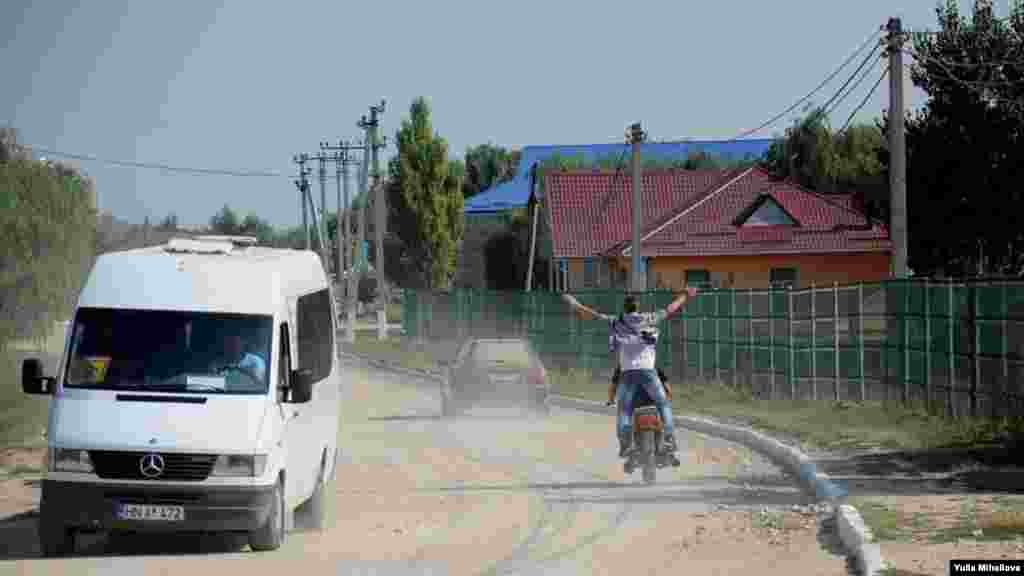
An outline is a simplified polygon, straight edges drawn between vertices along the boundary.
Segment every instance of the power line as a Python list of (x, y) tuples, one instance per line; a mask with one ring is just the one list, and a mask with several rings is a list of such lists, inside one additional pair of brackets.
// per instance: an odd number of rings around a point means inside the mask
[(882, 71), (882, 72), (879, 78), (862, 100), (853, 110), (840, 130), (836, 134), (841, 134), (848, 128), (856, 114), (866, 105), (888, 73), (888, 67)]
[[(846, 99), (864, 82), (873, 69), (869, 66), (865, 66), (859, 78), (840, 97), (833, 104), (833, 106), (824, 110), (823, 115), (830, 116), (839, 106)], [(878, 63), (883, 59), (880, 55), (873, 60), (872, 64)], [(836, 96), (840, 95), (838, 92)]]
[(30, 145), (20, 145), (25, 148), (48, 155), (79, 160), (96, 162), (104, 164), (125, 167), (155, 169), (171, 172), (178, 172), (199, 175), (214, 175), (244, 177), (291, 177), (280, 172), (264, 171), (245, 171), (225, 169), (215, 169), (171, 166), (166, 164), (106, 159), (91, 155), (71, 153)]
[(745, 131), (736, 136), (733, 140), (738, 140), (755, 133), (773, 124), (784, 116), (790, 113), (799, 106), (811, 98), (833, 79), (869, 45), (873, 41), (875, 41), (882, 32), (881, 27), (874, 32), (843, 61), (843, 63), (830, 74), (817, 86), (810, 92), (798, 100), (788, 108), (757, 127), (753, 129)]
[(629, 145), (624, 145), (623, 152), (621, 153), (617, 163), (615, 175), (614, 174), (604, 198), (598, 210), (595, 214), (595, 219), (601, 216), (607, 207), (614, 193), (616, 184), (620, 173), (621, 173), (624, 166), (624, 161), (626, 153), (629, 149)]
[(844, 94), (844, 90), (854, 79), (861, 70), (865, 68), (872, 59), (878, 60), (881, 58), (875, 56), (880, 47), (878, 44), (875, 49), (865, 58), (854, 72), (839, 89), (819, 110), (819, 116), (828, 116), (835, 108), (833, 104), (837, 105), (850, 94), (848, 93)]

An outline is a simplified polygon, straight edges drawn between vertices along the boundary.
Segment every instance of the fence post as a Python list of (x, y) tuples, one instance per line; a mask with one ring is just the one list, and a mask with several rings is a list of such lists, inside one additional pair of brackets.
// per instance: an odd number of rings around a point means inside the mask
[(738, 340), (735, 326), (737, 317), (736, 308), (736, 296), (737, 290), (734, 288), (729, 288), (731, 295), (730, 326), (729, 334), (733, 352), (732, 381), (735, 388), (740, 377), (738, 362)]
[(933, 408), (933, 386), (931, 376), (931, 311), (930, 281), (925, 277), (924, 284), (924, 302), (925, 324), (924, 352), (925, 360), (924, 378), (925, 382), (925, 396), (926, 412), (931, 413)]
[(969, 323), (971, 337), (970, 364), (971, 369), (970, 378), (969, 401), (969, 415), (972, 419), (977, 416), (977, 391), (980, 373), (980, 364), (978, 360), (979, 336), (979, 332), (977, 324), (977, 294), (976, 285), (972, 282), (968, 282), (968, 289), (969, 305), (968, 309)]
[(910, 337), (909, 339), (910, 316), (909, 312), (910, 306), (910, 295), (913, 288), (913, 280), (906, 280), (904, 283), (904, 300), (902, 312), (903, 340), (903, 360), (902, 364), (903, 378), (903, 405), (908, 406), (910, 402)]
[[(748, 378), (749, 386), (751, 391), (755, 390), (757, 383), (756, 354), (756, 342), (754, 336), (754, 288), (748, 289), (748, 316), (747, 320), (748, 328)], [(733, 330), (735, 333), (735, 323), (733, 323)]]
[(794, 297), (793, 291), (788, 284), (786, 288), (787, 296), (787, 319), (789, 331), (788, 345), (789, 355), (789, 378), (791, 390), (791, 400), (797, 400), (797, 381), (795, 359), (794, 336), (794, 307), (793, 303)]
[(858, 287), (857, 305), (858, 307), (858, 352), (860, 391), (861, 402), (867, 402), (865, 366), (865, 347), (864, 324), (864, 299), (863, 282), (859, 282)]
[(768, 293), (769, 341), (769, 358), (770, 362), (769, 367), (770, 371), (769, 394), (769, 399), (776, 400), (776, 372), (774, 350), (775, 346), (774, 329), (774, 309), (773, 302), (774, 298), (773, 289), (769, 286)]
[(812, 330), (812, 336), (810, 352), (811, 354), (811, 373), (812, 395), (812, 400), (818, 400), (817, 387), (816, 355), (817, 321), (816, 299), (817, 291), (814, 283), (812, 283), (810, 294), (811, 301), (810, 306), (810, 318)]
[[(703, 381), (705, 377), (703, 357), (705, 342), (705, 335), (703, 310), (698, 316), (699, 333), (697, 342), (698, 356), (698, 380)], [(707, 294), (702, 294), (703, 296)]]
[(1008, 329), (1009, 301), (1008, 303), (1008, 283), (1001, 283), (1001, 305), (1000, 312), (1002, 328), (1001, 329), (1001, 345), (1002, 373), (1003, 377), (1001, 382), (1000, 397), (999, 402), (993, 402), (994, 405), (1003, 405), (1006, 411), (1007, 416), (1013, 415), (1015, 406), (1011, 406), (1010, 399), (1008, 392), (1009, 386), (1009, 361), (1008, 356), (1009, 352)]
[(720, 348), (720, 336), (719, 321), (721, 312), (720, 311), (720, 297), (716, 292), (715, 296), (714, 335), (714, 356), (715, 376), (716, 382), (721, 383)]
[(833, 324), (834, 364), (834, 398), (837, 402), (841, 399), (840, 388), (840, 357), (839, 334), (839, 304), (838, 300), (839, 288), (838, 282), (833, 282), (834, 313)]
[(955, 324), (959, 324), (959, 310), (954, 308), (954, 282), (948, 281), (948, 310), (949, 318), (948, 341), (948, 366), (947, 409), (950, 416), (955, 419), (958, 413), (956, 407), (955, 401), (956, 395), (954, 394), (957, 381), (956, 368), (956, 344), (955, 337), (956, 331)]

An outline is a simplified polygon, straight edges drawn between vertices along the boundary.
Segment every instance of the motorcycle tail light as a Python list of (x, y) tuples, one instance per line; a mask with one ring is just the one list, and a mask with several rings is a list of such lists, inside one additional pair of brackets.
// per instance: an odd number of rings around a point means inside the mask
[(660, 421), (657, 415), (649, 414), (639, 414), (634, 417), (636, 422), (635, 427), (638, 429), (647, 429), (658, 430), (661, 428)]

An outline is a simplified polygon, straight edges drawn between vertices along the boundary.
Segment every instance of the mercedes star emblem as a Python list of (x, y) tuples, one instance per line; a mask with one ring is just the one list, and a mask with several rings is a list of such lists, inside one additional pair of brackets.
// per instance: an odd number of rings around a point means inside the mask
[(165, 466), (164, 460), (159, 454), (151, 453), (143, 456), (140, 461), (140, 470), (143, 476), (150, 478), (154, 478), (159, 476), (164, 472)]

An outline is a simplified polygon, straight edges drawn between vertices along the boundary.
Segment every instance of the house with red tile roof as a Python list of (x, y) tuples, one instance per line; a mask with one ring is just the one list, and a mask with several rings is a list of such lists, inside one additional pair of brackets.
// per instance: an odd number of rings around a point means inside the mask
[[(640, 252), (644, 260), (648, 287), (676, 289), (695, 284), (725, 288), (763, 288), (772, 285), (805, 286), (880, 280), (889, 276), (892, 246), (886, 227), (867, 219), (850, 196), (818, 194), (789, 181), (777, 179), (760, 167), (732, 170), (664, 170), (643, 172), (641, 189), (642, 219)], [(549, 230), (556, 289), (625, 288), (632, 256), (631, 235), (632, 209), (631, 178), (608, 171), (575, 170), (550, 172), (544, 176), (543, 197)]]

